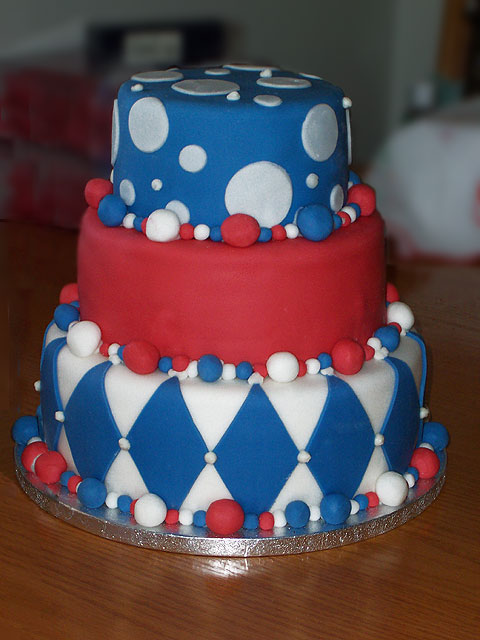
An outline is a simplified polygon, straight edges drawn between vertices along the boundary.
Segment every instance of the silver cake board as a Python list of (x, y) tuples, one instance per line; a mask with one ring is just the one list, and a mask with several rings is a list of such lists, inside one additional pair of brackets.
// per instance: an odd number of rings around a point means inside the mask
[(322, 520), (311, 522), (301, 529), (294, 529), (288, 526), (267, 531), (243, 529), (227, 537), (218, 536), (203, 528), (192, 525), (165, 525), (149, 528), (139, 526), (131, 516), (116, 509), (110, 509), (105, 506), (95, 509), (85, 508), (76, 496), (58, 483), (54, 485), (45, 485), (33, 474), (25, 470), (20, 460), (21, 447), (15, 446), (16, 475), (23, 491), (41, 508), (58, 518), (78, 528), (108, 539), (136, 546), (164, 551), (209, 556), (238, 557), (271, 556), (302, 553), (323, 550), (365, 540), (380, 535), (400, 526), (423, 512), (437, 497), (445, 481), (446, 457), (444, 452), (439, 454), (441, 465), (438, 474), (432, 479), (418, 481), (410, 491), (406, 500), (400, 507), (390, 507), (383, 505), (365, 510), (351, 516), (340, 526), (328, 525)]

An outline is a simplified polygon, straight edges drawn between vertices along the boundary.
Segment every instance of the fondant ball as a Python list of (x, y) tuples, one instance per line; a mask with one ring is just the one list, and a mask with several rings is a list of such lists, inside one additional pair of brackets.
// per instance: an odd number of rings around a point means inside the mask
[(382, 345), (390, 352), (396, 350), (400, 342), (400, 336), (398, 330), (393, 326), (383, 326), (375, 331), (374, 336), (380, 340)]
[(259, 238), (261, 229), (257, 220), (251, 216), (241, 213), (237, 213), (226, 218), (221, 225), (221, 234), (224, 242), (232, 246), (239, 247), (247, 247), (253, 245)]
[(214, 382), (220, 378), (222, 374), (223, 368), (221, 360), (217, 357), (210, 354), (208, 354), (201, 357), (198, 362), (198, 374), (203, 381), (210, 382)]
[(433, 478), (439, 470), (440, 466), (440, 462), (438, 457), (435, 453), (429, 449), (421, 447), (416, 449), (413, 453), (410, 465), (418, 470), (419, 478), (424, 479)]
[(66, 340), (69, 348), (72, 353), (79, 357), (87, 357), (95, 353), (101, 341), (101, 331), (97, 324), (91, 321), (81, 321), (69, 327)]
[(317, 204), (312, 204), (301, 208), (298, 213), (296, 223), (302, 235), (306, 238), (313, 241), (320, 241), (325, 239), (332, 233), (334, 226), (333, 218), (331, 213), (325, 206)]
[(388, 323), (395, 322), (399, 324), (404, 331), (408, 331), (413, 327), (414, 323), (414, 316), (409, 306), (404, 303), (398, 301), (392, 303), (388, 305), (387, 311), (387, 315)]
[(17, 444), (24, 445), (32, 438), (39, 436), (38, 421), (36, 416), (30, 416), (26, 415), (21, 417), (16, 420), (12, 428), (12, 437)]
[(288, 352), (278, 352), (271, 355), (268, 359), (266, 364), (267, 372), (271, 379), (277, 382), (291, 382), (298, 376), (299, 370), (299, 364), (297, 358), (292, 354)]
[(398, 291), (396, 287), (393, 283), (388, 282), (386, 286), (386, 301), (390, 303), (399, 301), (400, 297)]
[(130, 509), (132, 501), (132, 498), (127, 495), (123, 494), (118, 497), (117, 502), (117, 506), (120, 511), (124, 513), (130, 513)]
[(259, 519), (259, 529), (267, 531), (273, 529), (275, 522), (273, 513), (267, 511), (260, 514)]
[(369, 216), (375, 211), (376, 205), (376, 200), (375, 191), (371, 186), (364, 184), (356, 184), (351, 187), (348, 192), (348, 203), (354, 203), (360, 206), (362, 216)]
[(244, 380), (248, 380), (248, 379), (253, 372), (253, 368), (251, 364), (247, 361), (243, 361), (238, 364), (236, 368), (236, 376), (240, 379)]
[(288, 504), (285, 510), (286, 519), (289, 525), (294, 528), (299, 528), (303, 527), (308, 523), (310, 516), (310, 510), (307, 504), (303, 501), (297, 500), (298, 501), (293, 501)]
[(213, 532), (220, 535), (229, 535), (235, 532), (243, 526), (245, 516), (243, 510), (236, 501), (228, 499), (221, 499), (211, 503), (206, 513), (206, 526)]
[(61, 475), (59, 480), (61, 485), (67, 487), (70, 479), (75, 476), (75, 472), (71, 471), (64, 471)]
[(248, 530), (254, 530), (258, 528), (259, 524), (259, 519), (257, 515), (252, 513), (249, 513), (245, 515), (243, 526), (243, 528), (244, 528)]
[(324, 496), (320, 504), (320, 509), (322, 517), (328, 525), (329, 524), (335, 525), (342, 524), (349, 517), (351, 509), (350, 500), (345, 495), (337, 493), (332, 493)]
[(86, 478), (78, 484), (77, 493), (78, 498), (81, 503), (88, 508), (98, 508), (104, 504), (107, 494), (106, 486), (100, 481), (94, 478)]
[(26, 446), (23, 451), (21, 456), (21, 460), (22, 464), (27, 471), (33, 471), (35, 462), (38, 457), (48, 451), (47, 445), (43, 442), (37, 441)]
[(105, 226), (112, 227), (120, 226), (122, 223), (127, 211), (126, 205), (120, 197), (111, 194), (104, 197), (100, 202), (98, 206), (98, 217)]
[(140, 497), (136, 502), (134, 508), (134, 518), (139, 525), (147, 527), (154, 527), (159, 525), (164, 522), (167, 511), (166, 503), (158, 496), (151, 493), (147, 493)]
[(394, 507), (398, 506), (404, 502), (407, 496), (409, 488), (406, 479), (400, 474), (393, 471), (389, 471), (380, 475), (377, 479), (375, 487), (375, 490), (381, 503), (385, 505)]
[(347, 338), (345, 338), (338, 341), (334, 346), (331, 353), (332, 359), (332, 367), (338, 372), (347, 375), (352, 375), (360, 371), (365, 359), (365, 352), (362, 346), (354, 340)]
[(79, 299), (78, 287), (77, 283), (69, 283), (64, 285), (61, 290), (59, 296), (59, 304), (70, 304), (75, 301)]
[(57, 326), (63, 331), (67, 331), (69, 326), (71, 322), (78, 321), (79, 317), (79, 312), (77, 308), (70, 304), (61, 304), (57, 306), (54, 312), (54, 320)]
[(151, 373), (157, 369), (159, 362), (159, 353), (155, 346), (146, 341), (133, 341), (124, 346), (122, 357), (123, 361), (128, 368), (135, 373), (143, 375)]
[(67, 465), (62, 455), (56, 451), (49, 451), (39, 456), (35, 463), (35, 473), (41, 481), (47, 484), (52, 484), (58, 482), (63, 472), (67, 470)]
[(174, 240), (178, 237), (180, 228), (180, 222), (176, 213), (167, 209), (160, 209), (151, 213), (148, 217), (146, 222), (145, 231), (146, 236), (151, 240), (157, 242), (168, 242)]
[(108, 180), (99, 178), (95, 178), (88, 181), (84, 190), (85, 199), (88, 205), (96, 209), (97, 209), (101, 200), (106, 196), (112, 193), (113, 189), (112, 183)]
[(443, 424), (436, 422), (428, 422), (424, 424), (423, 431), (423, 441), (432, 445), (436, 451), (441, 451), (448, 445), (449, 439), (449, 433)]

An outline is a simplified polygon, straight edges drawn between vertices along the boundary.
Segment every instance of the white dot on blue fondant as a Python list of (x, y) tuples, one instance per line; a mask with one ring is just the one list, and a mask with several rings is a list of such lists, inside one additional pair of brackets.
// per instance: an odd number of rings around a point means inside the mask
[(282, 102), (282, 99), (278, 96), (268, 94), (264, 95), (258, 95), (253, 98), (254, 102), (262, 106), (271, 107), (279, 106)]
[(125, 179), (120, 182), (119, 190), (120, 196), (126, 205), (129, 206), (133, 205), (136, 196), (134, 186), (132, 182), (127, 179)]
[(160, 71), (154, 71), (144, 72), (133, 75), (131, 79), (135, 81), (148, 82), (169, 82), (173, 81), (180, 80), (184, 77), (182, 73), (178, 71), (172, 70), (164, 70)]
[(162, 179), (156, 178), (152, 180), (151, 185), (151, 186), (154, 191), (158, 191), (162, 189), (163, 185)]
[(181, 150), (179, 156), (179, 164), (187, 172), (195, 173), (202, 170), (206, 164), (207, 160), (207, 155), (204, 149), (198, 145), (188, 145)]
[(234, 70), (258, 72), (264, 71), (265, 69), (276, 70), (276, 67), (269, 67), (254, 65), (238, 63), (239, 64), (227, 64), (223, 67)]
[(228, 69), (224, 68), (209, 68), (211, 69), (206, 69), (204, 73), (207, 75), (218, 76), (224, 75), (228, 75), (231, 73)]
[(338, 127), (336, 115), (333, 109), (327, 104), (318, 104), (310, 109), (303, 123), (301, 132), (303, 145), (306, 152), (312, 159), (320, 162), (328, 159), (334, 152), (337, 144), (338, 136)]
[(182, 202), (178, 200), (172, 200), (165, 205), (165, 209), (175, 212), (181, 224), (189, 222), (190, 218), (190, 212), (187, 206)]
[(152, 97), (145, 97), (134, 103), (130, 110), (128, 121), (128, 127), (132, 141), (137, 148), (142, 151), (147, 153), (156, 151), (164, 144), (168, 136), (169, 126), (168, 118), (163, 104), (159, 99)]
[(276, 77), (265, 78), (261, 78), (257, 80), (257, 84), (261, 86), (272, 88), (285, 89), (296, 89), (307, 88), (311, 86), (311, 82), (304, 78), (285, 77), (275, 76)]
[(195, 79), (183, 80), (173, 85), (172, 88), (176, 91), (184, 94), (201, 96), (218, 95), (225, 95), (240, 88), (238, 84), (236, 83), (224, 80), (213, 79), (207, 78), (209, 79)]
[(308, 188), (313, 189), (317, 187), (319, 182), (319, 178), (317, 174), (313, 173), (311, 173), (307, 176), (306, 180), (306, 184)]
[(229, 214), (243, 213), (254, 217), (262, 227), (270, 227), (281, 222), (290, 209), (293, 195), (292, 184), (289, 176), (285, 169), (279, 165), (268, 161), (261, 161), (246, 165), (241, 169), (230, 179), (225, 192), (225, 204)]
[(338, 212), (343, 207), (344, 201), (344, 194), (341, 185), (337, 184), (333, 188), (330, 195), (330, 207), (333, 212)]
[(118, 111), (118, 101), (116, 98), (114, 101), (112, 119), (112, 135), (111, 158), (111, 162), (112, 166), (114, 165), (117, 157), (119, 145), (119, 127), (118, 122), (119, 118)]
[(350, 116), (350, 112), (347, 108), (345, 112), (346, 117), (347, 131), (347, 136), (348, 158), (348, 164), (350, 165), (352, 161), (352, 150), (351, 129)]

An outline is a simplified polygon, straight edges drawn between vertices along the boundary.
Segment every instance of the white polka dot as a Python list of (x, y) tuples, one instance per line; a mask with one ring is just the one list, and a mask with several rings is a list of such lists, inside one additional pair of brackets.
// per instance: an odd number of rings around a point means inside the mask
[(178, 200), (172, 200), (165, 205), (165, 209), (175, 212), (181, 224), (189, 222), (190, 218), (190, 213), (188, 208), (185, 204)]
[(191, 79), (187, 80), (184, 80), (173, 85), (174, 90), (184, 94), (201, 96), (220, 95), (225, 95), (240, 88), (238, 84), (229, 81), (214, 79)]
[(299, 75), (305, 78), (320, 80), (322, 80), (322, 78), (321, 77), (317, 75), (304, 73), (300, 73)]
[(347, 137), (348, 157), (348, 161), (347, 159), (349, 166), (352, 162), (352, 148), (351, 129), (350, 116), (350, 112), (348, 109), (345, 111), (347, 130)]
[(270, 107), (274, 107), (279, 105), (282, 103), (282, 99), (278, 96), (272, 95), (258, 95), (253, 98), (254, 102), (262, 106)]
[(226, 96), (228, 101), (236, 101), (240, 99), (240, 95), (238, 91), (233, 91)]
[(352, 100), (348, 97), (345, 96), (342, 100), (342, 106), (346, 109), (352, 107)]
[(310, 109), (306, 117), (302, 126), (302, 141), (305, 151), (312, 159), (320, 162), (328, 159), (334, 152), (337, 144), (338, 136), (338, 128), (337, 119), (334, 111), (328, 104), (318, 104)]
[(151, 183), (151, 187), (154, 191), (158, 191), (162, 189), (163, 185), (163, 183), (161, 179), (155, 178), (157, 179), (153, 179)]
[(152, 97), (145, 97), (134, 103), (129, 113), (128, 124), (130, 135), (134, 144), (139, 150), (149, 153), (158, 150), (165, 142), (167, 138), (169, 129), (169, 121), (163, 104), (159, 99)]
[(296, 89), (307, 88), (311, 86), (311, 82), (308, 80), (303, 78), (287, 77), (283, 77), (275, 76), (277, 77), (265, 78), (261, 78), (257, 80), (257, 84), (261, 86), (274, 88), (285, 89)]
[(209, 68), (211, 69), (206, 69), (204, 73), (208, 75), (216, 76), (227, 75), (231, 73), (228, 69), (224, 68)]
[(112, 135), (111, 158), (111, 162), (112, 166), (114, 165), (117, 157), (119, 145), (119, 125), (118, 100), (115, 98), (113, 107), (112, 124)]
[(272, 70), (269, 68), (264, 68), (260, 73), (260, 77), (264, 78), (268, 77), (272, 77)]
[(127, 206), (131, 206), (135, 201), (136, 196), (134, 186), (130, 180), (125, 179), (120, 182), (119, 190), (120, 196), (124, 202)]
[(137, 83), (131, 86), (131, 91), (134, 92), (138, 92), (143, 90), (143, 85), (139, 83)]
[(319, 179), (318, 175), (314, 173), (310, 173), (307, 177), (306, 180), (306, 185), (311, 189), (315, 189), (318, 185)]
[(287, 172), (280, 165), (267, 161), (261, 161), (247, 165), (234, 174), (227, 186), (225, 194), (225, 204), (230, 215), (241, 213), (247, 214), (255, 218), (261, 226), (270, 227), (281, 222), (290, 209), (293, 194), (291, 181)]
[(246, 71), (259, 72), (266, 70), (266, 69), (275, 70), (278, 68), (274, 67), (268, 67), (255, 65), (251, 65), (247, 63), (245, 64), (237, 63), (239, 64), (227, 64), (223, 66), (230, 69)]
[(344, 194), (341, 185), (337, 184), (333, 188), (330, 195), (330, 206), (333, 212), (337, 212), (341, 209), (344, 203)]
[(183, 74), (178, 71), (170, 70), (164, 70), (160, 71), (151, 71), (139, 73), (132, 76), (131, 79), (135, 81), (148, 82), (169, 82), (177, 80), (181, 80), (183, 78)]
[(179, 162), (181, 167), (186, 171), (194, 173), (202, 170), (206, 164), (207, 160), (207, 155), (205, 151), (201, 146), (195, 145), (188, 145), (181, 150), (179, 156)]

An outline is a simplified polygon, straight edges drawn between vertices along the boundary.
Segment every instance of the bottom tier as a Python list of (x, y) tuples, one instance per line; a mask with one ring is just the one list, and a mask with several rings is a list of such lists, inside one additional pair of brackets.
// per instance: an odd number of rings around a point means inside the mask
[(226, 497), (239, 503), (245, 513), (279, 512), (293, 501), (302, 501), (316, 512), (324, 494), (340, 494), (349, 499), (375, 490), (376, 480), (389, 469), (404, 474), (421, 436), (421, 408), (425, 375), (425, 351), (421, 339), (413, 332), (403, 336), (395, 352), (384, 359), (368, 361), (355, 376), (308, 374), (290, 383), (279, 383), (266, 378), (261, 385), (238, 380), (208, 383), (197, 378), (180, 380), (159, 371), (142, 377), (98, 354), (82, 358), (73, 355), (66, 343), (65, 334), (53, 323), (46, 332), (42, 356), (41, 381), (40, 434), (50, 448), (61, 452), (70, 469), (84, 478), (95, 478), (105, 483), (107, 491), (135, 499), (148, 492), (161, 497), (169, 510), (205, 511), (215, 501)]

